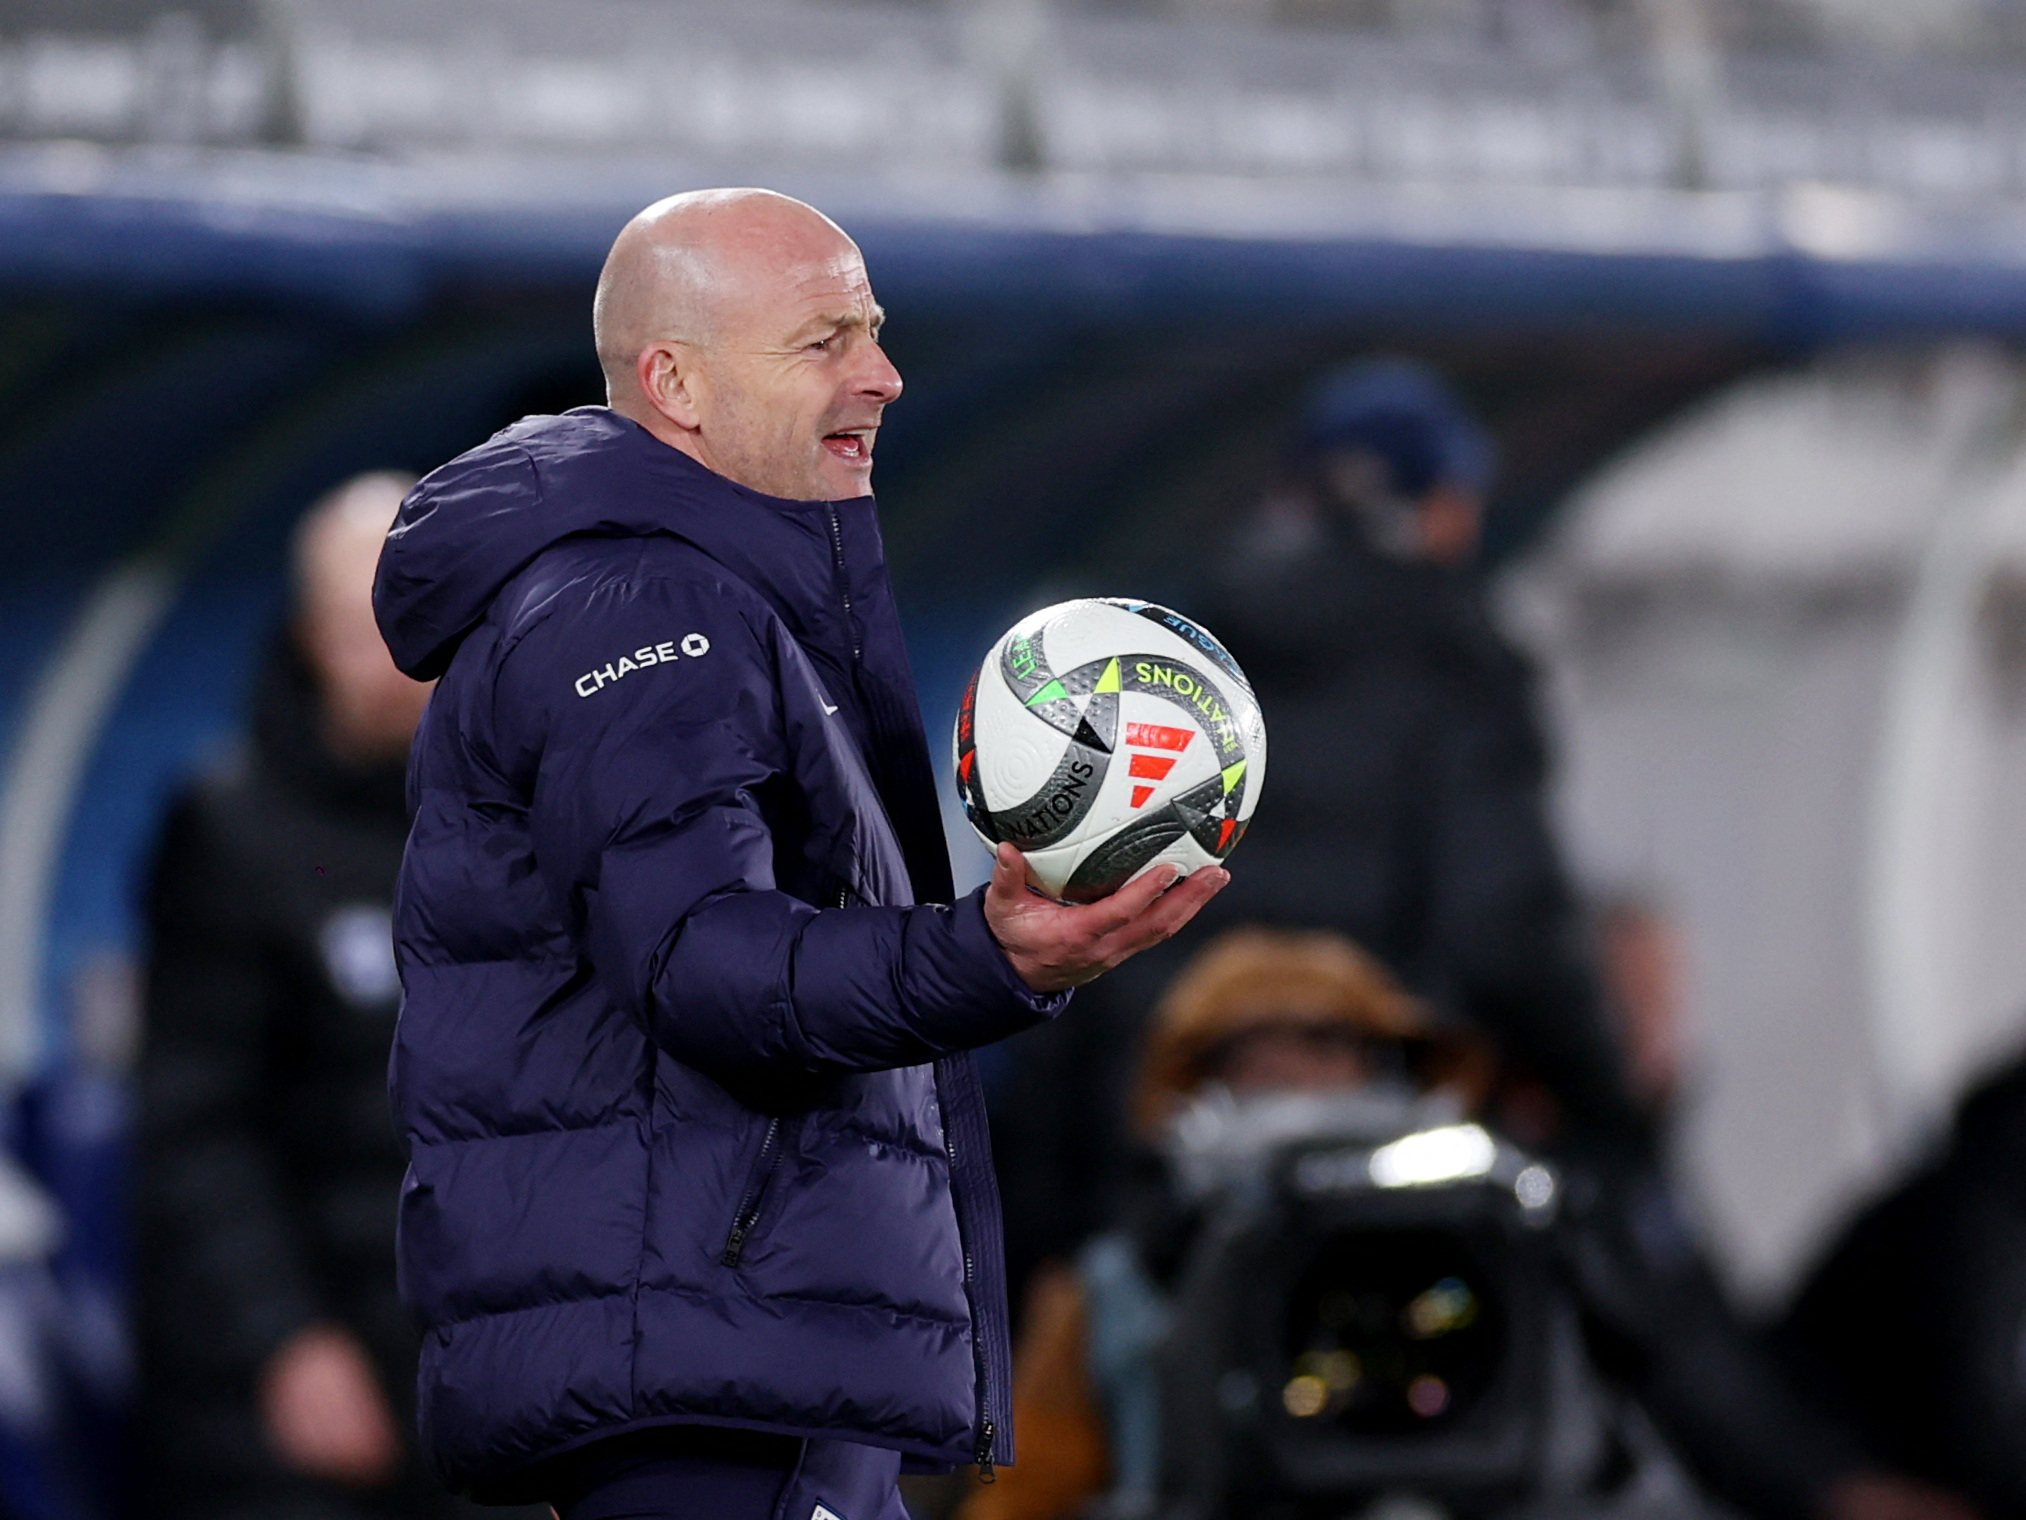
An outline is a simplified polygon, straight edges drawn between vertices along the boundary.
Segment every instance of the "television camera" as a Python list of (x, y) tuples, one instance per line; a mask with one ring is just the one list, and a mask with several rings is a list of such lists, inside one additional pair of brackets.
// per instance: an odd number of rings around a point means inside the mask
[(1176, 1124), (1170, 1158), (1177, 1186), (1201, 1206), (1203, 1223), (1184, 1262), (1159, 1354), (1161, 1493), (1157, 1512), (1174, 1520), (1336, 1520), (1390, 1499), (1452, 1515), (1487, 1514), (1580, 1488), (1597, 1468), (1607, 1435), (1585, 1363), (1575, 1299), (1564, 1281), (1552, 1228), (1562, 1196), (1557, 1173), (1435, 1099), (1360, 1094), (1235, 1100), (1219, 1089), (1200, 1098)]

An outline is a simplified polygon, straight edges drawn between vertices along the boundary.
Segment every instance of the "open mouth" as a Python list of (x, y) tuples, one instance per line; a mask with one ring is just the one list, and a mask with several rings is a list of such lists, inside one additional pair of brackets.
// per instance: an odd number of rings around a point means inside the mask
[(872, 433), (868, 431), (841, 431), (826, 435), (822, 441), (825, 448), (841, 459), (855, 463), (869, 462), (872, 455)]

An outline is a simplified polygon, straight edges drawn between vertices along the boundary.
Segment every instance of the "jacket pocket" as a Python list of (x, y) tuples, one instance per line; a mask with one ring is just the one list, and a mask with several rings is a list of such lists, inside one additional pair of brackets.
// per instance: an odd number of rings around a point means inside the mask
[(782, 1152), (783, 1119), (777, 1116), (769, 1119), (760, 1148), (748, 1177), (721, 1253), (721, 1262), (728, 1267), (738, 1267), (756, 1225)]

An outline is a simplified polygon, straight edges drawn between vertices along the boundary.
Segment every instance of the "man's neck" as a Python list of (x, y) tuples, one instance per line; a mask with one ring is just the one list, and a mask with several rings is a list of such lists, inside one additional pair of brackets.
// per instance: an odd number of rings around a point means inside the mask
[(714, 468), (705, 457), (695, 436), (671, 421), (655, 409), (634, 398), (613, 398), (607, 402), (613, 412), (636, 423), (660, 442), (687, 455), (708, 469)]

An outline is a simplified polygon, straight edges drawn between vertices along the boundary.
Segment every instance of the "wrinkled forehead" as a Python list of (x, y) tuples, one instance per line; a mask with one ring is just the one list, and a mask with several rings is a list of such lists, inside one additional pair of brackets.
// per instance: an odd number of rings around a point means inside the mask
[(820, 241), (806, 239), (757, 251), (755, 256), (733, 259), (726, 286), (726, 316), (736, 327), (755, 334), (784, 333), (819, 317), (854, 318), (869, 322), (876, 306), (861, 252), (847, 240), (839, 237)]

